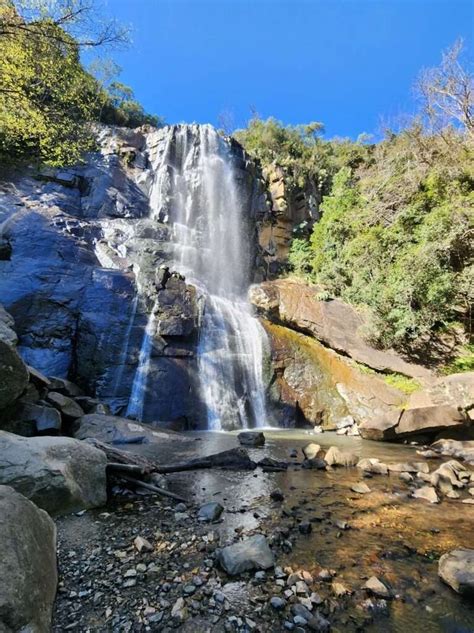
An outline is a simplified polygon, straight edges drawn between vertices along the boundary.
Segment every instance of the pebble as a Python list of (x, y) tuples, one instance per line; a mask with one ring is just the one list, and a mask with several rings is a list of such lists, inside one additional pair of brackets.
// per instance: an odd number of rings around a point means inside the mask
[(285, 608), (287, 604), (285, 600), (277, 596), (273, 596), (270, 601), (271, 606), (276, 610), (281, 610)]
[(356, 483), (351, 486), (351, 490), (356, 493), (362, 494), (366, 494), (371, 492), (371, 490), (368, 485), (363, 482), (358, 482), (360, 483)]
[(140, 536), (138, 536), (134, 539), (133, 543), (138, 552), (142, 552), (144, 550), (149, 551), (153, 551), (153, 545), (146, 539)]
[(278, 489), (274, 489), (270, 494), (270, 498), (274, 501), (276, 501), (280, 502), (284, 500), (284, 496), (281, 490), (277, 488)]

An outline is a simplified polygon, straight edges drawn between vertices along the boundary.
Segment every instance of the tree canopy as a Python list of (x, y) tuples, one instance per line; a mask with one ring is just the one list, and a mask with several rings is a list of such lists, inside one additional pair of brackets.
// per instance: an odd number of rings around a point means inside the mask
[(56, 2), (0, 0), (0, 158), (1, 162), (30, 161), (41, 161), (51, 165), (62, 165), (80, 160), (83, 154), (95, 146), (94, 123), (101, 122), (133, 127), (145, 124), (159, 125), (159, 119), (145, 113), (142, 107), (134, 98), (131, 89), (118, 83), (113, 84), (110, 91), (82, 66), (80, 52), (83, 47), (123, 41), (125, 34), (112, 23), (88, 29), (92, 5), (82, 0), (60, 0)]

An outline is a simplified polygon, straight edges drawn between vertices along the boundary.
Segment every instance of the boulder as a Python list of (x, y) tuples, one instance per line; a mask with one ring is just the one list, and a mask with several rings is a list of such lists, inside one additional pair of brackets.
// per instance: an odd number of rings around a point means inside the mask
[[(398, 414), (406, 399), (406, 395), (386, 384), (380, 376), (362, 372), (349, 360), (310, 337), (287, 328), (264, 320), (263, 325), (269, 337), (271, 352), (271, 365), (273, 375), (269, 391), (270, 406), (276, 418), (284, 421), (284, 426), (314, 427), (324, 427), (324, 429), (338, 429), (338, 424), (347, 424), (351, 421), (377, 420), (394, 409)], [(358, 433), (356, 425), (342, 427), (338, 430), (350, 433)]]
[(465, 596), (474, 597), (474, 549), (461, 548), (447, 553), (440, 557), (438, 568), (438, 573), (442, 580), (458, 593)]
[(7, 344), (12, 347), (16, 346), (18, 339), (17, 335), (14, 329), (15, 325), (13, 317), (5, 310), (2, 304), (0, 304), (0, 339)]
[(381, 372), (394, 372), (417, 378), (431, 378), (431, 372), (423, 367), (406, 362), (394, 352), (378, 350), (368, 345), (361, 334), (365, 324), (362, 316), (355, 308), (339, 300), (319, 300), (318, 295), (320, 288), (293, 279), (279, 279), (252, 286), (249, 292), (249, 299), (257, 309), (269, 319), (286, 325), (305, 334), (309, 334), (331, 349)]
[(368, 579), (363, 588), (369, 591), (373, 595), (377, 597), (387, 599), (393, 597), (391, 590), (381, 581), (375, 576), (373, 576)]
[(0, 409), (3, 409), (15, 401), (20, 396), (27, 386), (29, 375), (25, 364), (15, 349), (0, 339)]
[(51, 390), (72, 398), (77, 397), (85, 395), (84, 394), (81, 388), (74, 383), (64, 378), (52, 377), (51, 376), (50, 381), (49, 389)]
[(27, 367), (29, 373), (30, 383), (36, 386), (36, 387), (40, 392), (44, 392), (47, 389), (51, 389), (51, 381), (42, 373), (36, 369), (29, 365)]
[(328, 466), (339, 467), (337, 466), (348, 467), (355, 466), (358, 462), (358, 458), (354, 453), (347, 451), (342, 451), (338, 448), (332, 445), (328, 450), (324, 458)]
[(45, 633), (50, 630), (53, 604), (56, 592), (57, 580), (56, 549), (56, 532), (54, 523), (47, 513), (37, 507), (30, 501), (10, 487), (0, 485), (0, 541), (2, 545), (2, 555), (0, 559), (0, 630), (5, 633), (27, 632), (36, 633)]
[(319, 444), (313, 443), (308, 443), (302, 450), (305, 457), (305, 459), (313, 459), (317, 457), (321, 457), (321, 447)]
[(310, 459), (305, 459), (303, 463), (302, 462), (302, 467), (305, 469), (324, 470), (326, 469), (328, 465), (326, 461), (324, 459), (320, 458), (314, 458)]
[(463, 488), (470, 479), (470, 474), (461, 463), (455, 460), (450, 460), (450, 461), (443, 463), (440, 467), (431, 473), (431, 482), (433, 486), (439, 486), (444, 482), (449, 482), (451, 487)]
[(360, 434), (364, 439), (379, 440), (398, 440), (413, 436), (427, 436), (434, 435), (447, 430), (460, 430), (467, 429), (469, 422), (463, 411), (454, 406), (447, 404), (441, 404), (432, 406), (392, 411), (377, 418), (371, 417), (363, 421), (359, 425)]
[(386, 464), (382, 463), (376, 458), (364, 458), (355, 465), (361, 470), (368, 473), (373, 474), (388, 475), (388, 468)]
[(61, 417), (59, 412), (54, 408), (42, 405), (30, 403), (25, 403), (20, 409), (16, 417), (19, 422), (31, 422), (34, 431), (38, 433), (55, 433), (61, 431)]
[(217, 551), (217, 559), (223, 569), (230, 575), (237, 575), (255, 569), (267, 569), (274, 566), (274, 557), (266, 538), (262, 535), (255, 535)]
[(107, 499), (106, 488), (106, 457), (103, 452), (85, 443), (70, 438), (45, 436), (30, 438), (25, 438), (0, 430), (0, 484), (9, 485), (39, 506), (54, 515), (67, 513), (98, 506), (104, 505)]
[(391, 440), (395, 440), (395, 429), (400, 419), (402, 413), (398, 410), (393, 410), (384, 415), (376, 416), (371, 416), (359, 422), (358, 426), (360, 434), (363, 439), (378, 441)]
[(474, 440), (466, 441), (461, 441), (450, 439), (440, 439), (432, 444), (430, 448), (440, 454), (446, 456), (452, 456), (458, 459), (462, 459), (468, 463), (474, 464)]
[(50, 403), (65, 417), (74, 419), (82, 417), (84, 414), (84, 412), (80, 406), (73, 399), (58, 392), (52, 391), (48, 393), (47, 400)]
[(75, 421), (76, 429), (74, 433), (74, 437), (81, 440), (93, 438), (105, 443), (114, 444), (142, 444), (155, 443), (174, 438), (178, 441), (182, 439), (180, 435), (167, 431), (156, 430), (150, 426), (133, 421), (126, 418), (95, 413), (84, 415)]
[(265, 436), (263, 432), (245, 431), (238, 434), (238, 439), (240, 444), (244, 446), (255, 447), (259, 447), (264, 446), (265, 442)]
[(371, 492), (371, 490), (368, 485), (364, 482), (357, 482), (351, 486), (351, 490), (356, 493), (361, 494), (366, 494)]
[(454, 406), (446, 404), (437, 405), (404, 410), (397, 425), (394, 430), (396, 435), (402, 437), (419, 434), (435, 433), (456, 427), (462, 426), (466, 424), (466, 416)]
[(431, 407), (437, 405), (449, 405), (467, 410), (471, 409), (474, 405), (474, 372), (470, 371), (441, 377), (431, 381), (427, 387), (420, 391), (414, 392), (410, 397), (407, 404), (407, 408)]
[(424, 486), (415, 490), (413, 493), (413, 497), (418, 499), (422, 499), (430, 502), (431, 503), (439, 503), (439, 499), (436, 492), (435, 488), (431, 486)]
[(209, 502), (199, 508), (198, 513), (198, 518), (200, 521), (211, 522), (218, 520), (222, 513), (224, 509), (222, 505), (216, 502)]

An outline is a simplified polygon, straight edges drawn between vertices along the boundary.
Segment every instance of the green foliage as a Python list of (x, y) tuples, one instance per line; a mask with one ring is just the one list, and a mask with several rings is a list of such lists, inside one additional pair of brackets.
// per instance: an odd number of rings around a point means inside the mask
[[(62, 27), (91, 8), (80, 0), (63, 0), (58, 14), (53, 13), (56, 5), (37, 1), (25, 3), (0, 0), (0, 161), (9, 163), (38, 161), (54, 166), (69, 164), (79, 161), (84, 153), (95, 148), (94, 124), (99, 121), (133, 127), (144, 124), (159, 124), (158, 118), (147, 115), (134, 98), (132, 90), (116, 81), (107, 92), (98, 80), (85, 70), (80, 61), (80, 48), (86, 40), (77, 40)], [(119, 36), (112, 27), (99, 32), (98, 40), (90, 41), (88, 46), (110, 41)]]
[(134, 97), (133, 91), (129, 86), (114, 80), (106, 91), (105, 102), (101, 111), (100, 119), (103, 123), (125, 127), (135, 128), (143, 125), (151, 125), (157, 127), (161, 126), (165, 123), (160, 118), (154, 115), (147, 114), (140, 103)]
[(264, 167), (276, 165), (284, 171), (286, 186), (302, 188), (309, 184), (320, 202), (321, 197), (329, 192), (333, 174), (344, 164), (358, 164), (370, 150), (363, 142), (354, 143), (346, 139), (337, 139), (330, 142), (322, 139), (323, 125), (318, 122), (295, 126), (286, 126), (272, 117), (264, 121), (256, 116), (249, 121), (247, 128), (236, 131), (234, 135), (250, 154), (261, 161)]
[[(458, 42), (443, 55), (442, 66), (424, 73), (420, 84), (423, 101), (422, 113), (397, 134), (389, 130), (384, 141), (371, 145), (365, 135), (354, 142), (342, 139), (324, 140), (320, 135), (322, 125), (286, 126), (271, 118), (264, 122), (255, 116), (236, 136), (249, 152), (261, 160), (264, 167), (277, 166), (283, 169), (286, 185), (315, 192), (321, 219), (315, 223), (311, 236), (295, 231), (289, 254), (289, 263), (294, 274), (305, 277), (322, 287), (329, 296), (339, 296), (363, 309), (371, 318), (366, 333), (375, 344), (417, 354), (430, 352), (430, 341), (441, 340), (443, 334), (456, 332), (451, 326), (455, 321), (462, 324), (461, 341), (472, 336), (472, 307), (474, 303), (474, 151), (472, 131), (472, 74), (459, 62), (463, 42)], [(453, 370), (473, 367), (472, 351), (453, 362)]]
[(423, 387), (419, 382), (414, 379), (397, 373), (394, 373), (383, 376), (383, 379), (386, 384), (399, 390), (408, 395), (418, 391)]
[[(45, 19), (41, 26), (41, 35), (24, 31), (1, 35), (0, 44), (0, 158), (4, 160), (41, 160), (53, 165), (58, 165), (68, 161), (77, 160), (82, 152), (94, 146), (93, 138), (88, 123), (97, 116), (99, 105), (96, 81), (82, 68), (79, 58), (79, 52), (74, 40), (62, 31), (59, 27)], [(0, 20), (7, 15), (12, 19), (12, 8), (2, 5), (0, 9)]]
[(324, 199), (322, 220), (316, 224), (310, 241), (313, 252), (311, 277), (332, 292), (353, 303), (371, 307), (374, 315), (372, 338), (382, 346), (410, 347), (425, 339), (437, 328), (455, 318), (455, 311), (465, 317), (467, 329), (472, 296), (473, 218), (474, 208), (473, 169), (463, 136), (454, 132), (456, 143), (447, 146), (441, 138), (427, 136), (423, 141), (431, 145), (432, 159), (428, 165), (417, 161), (415, 143), (408, 130), (383, 142), (370, 165), (362, 165), (354, 171), (344, 166), (336, 175), (330, 195)]
[(474, 371), (474, 345), (468, 345), (463, 349), (462, 349), (450, 364), (446, 366), (444, 373), (448, 374), (455, 373), (463, 372)]

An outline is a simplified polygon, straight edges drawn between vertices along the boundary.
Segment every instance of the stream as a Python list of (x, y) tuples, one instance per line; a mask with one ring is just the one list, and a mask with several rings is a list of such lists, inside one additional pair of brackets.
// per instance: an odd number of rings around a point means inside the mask
[[(316, 579), (321, 569), (329, 569), (334, 576), (333, 580), (343, 584), (353, 595), (334, 597), (330, 583), (319, 582), (317, 591), (324, 600), (333, 631), (358, 631), (398, 633), (466, 633), (474, 631), (474, 605), (463, 599), (440, 581), (437, 572), (437, 561), (442, 554), (458, 547), (470, 547), (474, 541), (473, 507), (444, 497), (440, 505), (409, 497), (409, 486), (398, 475), (363, 477), (357, 468), (337, 468), (325, 471), (303, 469), (295, 464), (302, 461), (301, 448), (312, 440), (327, 449), (331, 446), (353, 451), (360, 457), (376, 457), (386, 463), (426, 461), (416, 454), (416, 447), (374, 442), (327, 433), (315, 435), (302, 431), (283, 431), (265, 430), (266, 444), (263, 448), (248, 449), (251, 457), (256, 460), (267, 456), (295, 463), (285, 472), (264, 473), (261, 469), (242, 472), (211, 470), (178, 473), (167, 476), (170, 489), (183, 495), (194, 505), (216, 500), (225, 507), (221, 521), (211, 525), (220, 544), (257, 531), (265, 533), (269, 540), (281, 531), (293, 544), (291, 551), (274, 546), (277, 566), (307, 571)], [(187, 440), (173, 443), (173, 462), (226, 450), (238, 445), (235, 433), (200, 432), (187, 434)], [(228, 593), (229, 604), (242, 614), (254, 608), (255, 593), (262, 590), (246, 580), (242, 578), (224, 580), (223, 590)], [(368, 610), (362, 607), (368, 596), (361, 587), (373, 574), (388, 583), (396, 597), (383, 609)], [(83, 540), (99, 512), (89, 512), (86, 516), (60, 519), (59, 530), (63, 542)], [(159, 445), (130, 446), (129, 449), (169, 463), (170, 442)], [(188, 631), (227, 631), (220, 622), (211, 627), (208, 620), (196, 619), (193, 629), (191, 619), (179, 630)], [(285, 631), (283, 620), (271, 613), (273, 625), (261, 624), (261, 631)], [(367, 483), (372, 491), (364, 495), (351, 492), (351, 485), (361, 481)], [(301, 521), (309, 521), (313, 527), (310, 534), (299, 533), (298, 526)], [(273, 501), (269, 494), (278, 487), (284, 495), (283, 501)], [(116, 527), (119, 534), (124, 520), (119, 506)], [(442, 460), (428, 460), (430, 470), (436, 469)], [(81, 522), (86, 529), (81, 538)], [(166, 631), (166, 627), (147, 630)], [(94, 533), (100, 540), (100, 530)], [(296, 448), (298, 457), (292, 457)]]

